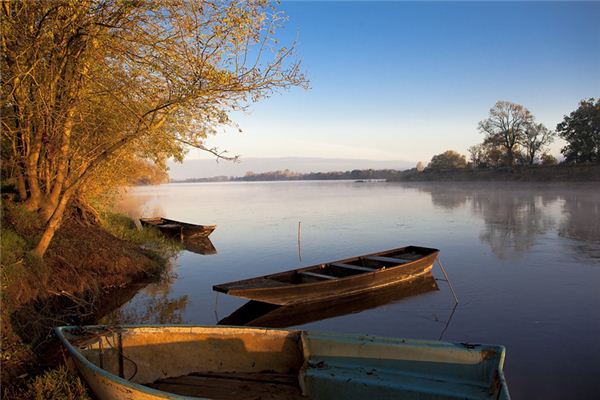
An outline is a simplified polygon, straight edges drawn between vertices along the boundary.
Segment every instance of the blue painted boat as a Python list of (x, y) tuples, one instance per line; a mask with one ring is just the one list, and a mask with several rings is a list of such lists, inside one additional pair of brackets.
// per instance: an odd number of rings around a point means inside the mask
[(460, 344), (381, 337), (258, 328), (183, 326), (134, 326), (112, 327), (104, 326), (70, 327), (56, 327), (57, 335), (66, 347), (81, 374), (99, 400), (146, 399), (316, 399), (496, 399), (505, 400), (510, 398), (502, 370), (505, 350), (502, 346)]

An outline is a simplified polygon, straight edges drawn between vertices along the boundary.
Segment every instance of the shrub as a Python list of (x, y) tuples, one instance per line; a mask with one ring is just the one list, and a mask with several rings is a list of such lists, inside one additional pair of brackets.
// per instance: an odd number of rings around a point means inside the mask
[(151, 248), (167, 258), (173, 255), (181, 249), (181, 244), (163, 235), (155, 228), (138, 228), (133, 220), (125, 215), (107, 212), (102, 215), (102, 225), (104, 229), (113, 235), (119, 238), (138, 245)]

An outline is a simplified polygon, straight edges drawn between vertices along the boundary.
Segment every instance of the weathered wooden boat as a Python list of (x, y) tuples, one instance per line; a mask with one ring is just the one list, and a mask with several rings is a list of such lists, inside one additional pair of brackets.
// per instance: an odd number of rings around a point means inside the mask
[(361, 312), (365, 310), (376, 308), (388, 304), (398, 302), (404, 299), (439, 290), (436, 280), (430, 272), (424, 276), (411, 281), (387, 286), (376, 291), (353, 294), (330, 301), (330, 300), (281, 306), (252, 300), (246, 303), (226, 317), (218, 321), (219, 325), (253, 326), (260, 327), (283, 328), (300, 325), (328, 318)]
[(189, 399), (198, 398), (243, 400), (248, 399), (337, 399), (354, 400), (370, 398), (387, 399), (510, 399), (503, 373), (504, 351), (503, 346), (461, 344), (368, 336), (319, 333), (296, 330), (277, 330), (261, 328), (180, 326), (142, 326), (120, 327), (93, 326), (89, 327), (58, 327), (56, 331), (84, 379), (99, 400), (160, 399)]
[(374, 290), (390, 285), (414, 279), (425, 274), (431, 270), (439, 250), (426, 247), (408, 246), (385, 251), (311, 266), (287, 271), (213, 286), (213, 290), (235, 296), (280, 305), (286, 305), (331, 299), (357, 293)]
[(183, 222), (160, 217), (155, 217), (151, 218), (140, 218), (141, 225), (147, 227), (155, 227), (161, 231), (164, 234), (181, 238), (208, 237), (215, 229), (217, 225), (200, 225)]

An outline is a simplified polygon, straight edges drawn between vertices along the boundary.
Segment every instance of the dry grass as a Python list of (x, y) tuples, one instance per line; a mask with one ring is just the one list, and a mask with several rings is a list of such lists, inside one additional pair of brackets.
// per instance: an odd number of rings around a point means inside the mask
[[(178, 248), (152, 232), (139, 231), (130, 220), (116, 216), (101, 226), (81, 223), (74, 217), (64, 220), (43, 260), (30, 256), (28, 250), (33, 247), (40, 230), (33, 215), (27, 212), (23, 208), (5, 200), (2, 205), (2, 238), (0, 250), (0, 262), (1, 302), (2, 365), (1, 372), (3, 392), (28, 393), (26, 398), (87, 398), (80, 396), (77, 388), (62, 385), (59, 378), (64, 371), (52, 372), (45, 378), (34, 379), (24, 388), (22, 379), (15, 378), (28, 374), (36, 374), (57, 361), (48, 361), (45, 350), (52, 337), (52, 326), (84, 322), (93, 314), (99, 301), (114, 289), (158, 275), (164, 270), (166, 257)], [(69, 397), (59, 396), (60, 390), (65, 390)], [(9, 383), (18, 383), (12, 390)]]
[(92, 400), (92, 397), (88, 394), (86, 386), (77, 375), (73, 374), (63, 365), (55, 369), (49, 370), (42, 374), (29, 379), (25, 385), (13, 386), (3, 389), (2, 398), (6, 400), (12, 399), (33, 400)]

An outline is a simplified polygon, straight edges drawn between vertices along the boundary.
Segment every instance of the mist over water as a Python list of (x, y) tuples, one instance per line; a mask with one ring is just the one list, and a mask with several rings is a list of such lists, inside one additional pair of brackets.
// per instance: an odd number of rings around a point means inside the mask
[[(461, 302), (456, 309), (446, 282), (438, 281), (438, 289), (407, 296), (392, 296), (391, 302), (367, 309), (343, 310), (347, 313), (300, 325), (306, 329), (452, 341), (501, 344), (507, 347), (505, 371), (513, 398), (595, 398), (600, 392), (600, 241), (600, 186), (596, 184), (468, 183), (366, 183), (322, 181), (301, 182), (175, 184), (133, 188), (119, 207), (133, 217), (160, 215), (187, 222), (219, 225), (210, 238), (217, 253), (184, 251), (173, 260), (168, 280), (145, 287), (115, 312), (105, 317), (105, 321), (128, 323), (184, 323), (213, 325), (246, 303), (243, 299), (213, 293), (211, 285), (412, 244), (441, 249), (440, 256)], [(441, 271), (434, 266), (434, 277), (443, 278)], [(298, 247), (298, 222), (301, 222), (301, 241)]]

